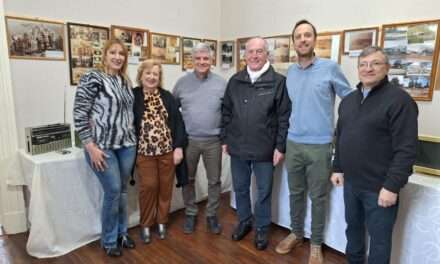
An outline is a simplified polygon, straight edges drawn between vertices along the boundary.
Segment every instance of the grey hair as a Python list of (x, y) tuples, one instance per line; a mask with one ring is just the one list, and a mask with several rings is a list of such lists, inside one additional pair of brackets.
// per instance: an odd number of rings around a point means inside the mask
[(383, 55), (385, 59), (385, 63), (389, 65), (389, 58), (382, 48), (381, 48), (377, 46), (370, 46), (365, 48), (364, 48), (360, 54), (358, 58), (358, 65), (359, 63), (361, 58), (367, 57), (369, 55), (374, 53), (379, 52)]
[(204, 52), (208, 53), (210, 58), (213, 56), (212, 51), (210, 47), (207, 43), (203, 42), (201, 42), (197, 44), (192, 48), (192, 58), (194, 58), (196, 53), (200, 52)]
[(248, 46), (248, 43), (249, 45), (250, 41), (258, 39), (262, 40), (264, 43), (264, 48), (267, 53), (269, 50), (268, 44), (267, 40), (261, 37), (257, 36), (258, 37), (253, 37), (248, 40), (247, 39), (245, 46), (247, 50)]

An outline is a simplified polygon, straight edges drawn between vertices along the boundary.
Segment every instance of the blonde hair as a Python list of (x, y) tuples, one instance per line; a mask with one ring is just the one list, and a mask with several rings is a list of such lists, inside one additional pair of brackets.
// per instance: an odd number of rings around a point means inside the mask
[(142, 82), (141, 80), (143, 72), (147, 69), (151, 69), (155, 66), (158, 66), (159, 68), (159, 87), (162, 88), (163, 88), (163, 74), (161, 62), (157, 60), (151, 59), (147, 59), (140, 64), (137, 71), (136, 81), (139, 86), (142, 87)]
[(130, 83), (131, 83), (129, 78), (127, 74), (128, 58), (128, 51), (126, 47), (122, 41), (118, 39), (110, 39), (105, 42), (102, 52), (102, 54), (101, 63), (96, 67), (100, 70), (107, 73), (108, 72), (107, 67), (105, 64), (106, 63), (107, 53), (110, 48), (114, 45), (117, 44), (121, 46), (125, 59), (123, 65), (120, 70), (119, 73), (124, 79)]

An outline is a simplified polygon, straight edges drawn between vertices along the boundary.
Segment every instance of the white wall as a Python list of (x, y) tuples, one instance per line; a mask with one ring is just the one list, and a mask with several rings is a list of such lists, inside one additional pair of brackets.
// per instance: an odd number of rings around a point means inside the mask
[[(6, 15), (37, 17), (44, 19), (106, 26), (115, 25), (127, 26), (150, 29), (150, 31), (192, 37), (215, 39), (220, 39), (220, 0), (187, 0), (183, 1), (171, 0), (154, 1), (150, 0), (139, 1), (133, 0), (61, 0), (40, 0), (36, 1), (22, 0), (4, 0)], [(24, 147), (24, 127), (33, 126), (64, 121), (64, 98), (66, 98), (66, 120), (71, 123), (72, 117), (72, 103), (75, 91), (75, 85), (70, 87), (68, 61), (47, 61), (10, 59), (16, 109), (16, 116), (19, 139), (19, 146)], [(183, 75), (180, 65), (164, 65), (164, 87), (171, 90), (178, 77)], [(134, 79), (137, 67), (130, 64), (129, 69), (130, 76)]]
[[(279, 0), (275, 1), (259, 0), (221, 0), (221, 39), (232, 39), (257, 35), (262, 36), (270, 36), (291, 33), (293, 26), (298, 20), (305, 18), (312, 22), (319, 32), (332, 31), (341, 31), (345, 29), (374, 26), (378, 26), (382, 24), (417, 21), (421, 20), (440, 19), (440, 0), (391, 0), (387, 1), (377, 0), (366, 1), (352, 0), (319, 1), (315, 0)], [(432, 102), (418, 102), (419, 110), (419, 133), (440, 136), (440, 124), (438, 117), (440, 110), (440, 91), (435, 91)], [(342, 56), (341, 67), (352, 85), (357, 83), (356, 59)]]

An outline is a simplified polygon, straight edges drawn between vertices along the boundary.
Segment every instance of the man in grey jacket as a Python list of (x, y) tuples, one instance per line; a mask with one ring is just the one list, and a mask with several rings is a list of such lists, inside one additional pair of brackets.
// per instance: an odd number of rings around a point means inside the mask
[(201, 155), (204, 163), (208, 182), (208, 201), (206, 211), (208, 229), (215, 234), (221, 234), (221, 226), (218, 221), (217, 214), (220, 202), (221, 182), (220, 178), (222, 158), (220, 138), (221, 108), (222, 101), (226, 85), (226, 81), (218, 75), (210, 71), (212, 60), (212, 52), (207, 44), (203, 43), (199, 43), (193, 48), (192, 55), (194, 71), (187, 74), (179, 79), (175, 85), (173, 93), (180, 106), (189, 140), (188, 145), (185, 151), (185, 157), (188, 168), (188, 173), (189, 183), (182, 188), (186, 215), (183, 229), (185, 234), (189, 234), (193, 233), (195, 228), (198, 210), (195, 200), (195, 177), (199, 161)]

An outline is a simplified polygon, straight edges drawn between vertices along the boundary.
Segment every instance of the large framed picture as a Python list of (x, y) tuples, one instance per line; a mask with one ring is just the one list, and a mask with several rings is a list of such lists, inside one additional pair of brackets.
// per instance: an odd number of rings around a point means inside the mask
[(124, 43), (128, 50), (128, 55), (127, 62), (130, 64), (138, 64), (142, 61), (148, 58), (149, 48), (149, 30), (145, 29), (127, 27), (111, 25), (111, 37), (113, 38), (120, 39)]
[(7, 38), (9, 53), (9, 57), (15, 59), (27, 59), (50, 60), (65, 60), (65, 36), (64, 23), (52, 21), (19, 17), (6, 16), (6, 22)]
[(72, 23), (67, 23), (68, 35), (70, 70), (70, 80), (72, 85), (77, 85), (82, 75), (89, 70), (97, 67), (101, 63), (102, 55), (102, 50), (105, 43), (109, 38), (109, 29), (106, 27), (91, 25)]
[(212, 65), (215, 66), (217, 65), (217, 40), (205, 39), (203, 39), (203, 42), (209, 45), (210, 48), (212, 52)]
[(280, 36), (264, 37), (268, 44), (269, 59), (272, 65), (276, 71), (284, 75), (287, 75), (287, 70), (290, 64), (289, 58), (289, 54), (290, 36), (288, 35), (282, 35)]
[(166, 34), (156, 33), (150, 33), (150, 56), (152, 59), (156, 59), (160, 61), (164, 64), (174, 64), (176, 65), (180, 64), (180, 57), (181, 47), (180, 40), (181, 40), (180, 36)]
[(192, 49), (199, 43), (201, 42), (201, 39), (195, 38), (186, 37), (182, 37), (182, 70), (186, 71), (187, 70), (193, 69)]
[(234, 41), (221, 41), (220, 44), (220, 64), (222, 69), (230, 69), (234, 64), (234, 52), (235, 50), (234, 45), (235, 45)]
[(389, 58), (391, 67), (388, 76), (389, 80), (408, 92), (415, 100), (428, 101), (432, 100), (435, 79), (436, 67), (438, 63), (439, 35), (439, 20), (434, 20), (430, 21), (414, 22), (382, 25), (382, 39), (381, 44)]
[(237, 71), (241, 71), (241, 70), (245, 69), (246, 65), (245, 57), (246, 43), (248, 40), (252, 38), (253, 37), (248, 37), (244, 38), (238, 38), (236, 41), (237, 49), (237, 63), (236, 65)]
[(345, 30), (343, 32), (343, 42), (342, 40), (344, 54), (347, 54), (351, 56), (358, 56), (363, 49), (370, 46), (377, 46), (378, 42), (379, 27), (371, 27), (369, 28), (365, 28)]

